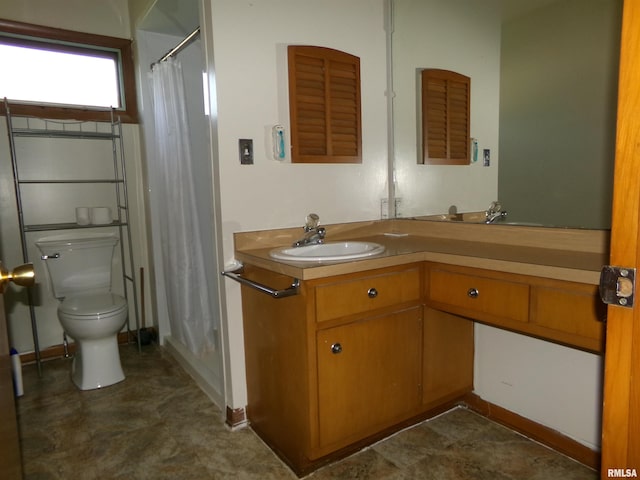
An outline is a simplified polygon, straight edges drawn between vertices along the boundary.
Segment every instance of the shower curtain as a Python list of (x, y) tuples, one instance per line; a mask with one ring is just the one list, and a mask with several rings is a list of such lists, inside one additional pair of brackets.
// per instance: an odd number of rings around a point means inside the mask
[(172, 337), (184, 344), (193, 354), (200, 356), (215, 349), (215, 327), (204, 266), (204, 260), (194, 187), (191, 152), (184, 85), (181, 64), (177, 59), (171, 58), (153, 66), (151, 74), (156, 145), (155, 154), (149, 160), (151, 164), (149, 168), (157, 176), (159, 188), (153, 194), (161, 213), (158, 217), (165, 284), (166, 292), (158, 292), (157, 298), (166, 298)]

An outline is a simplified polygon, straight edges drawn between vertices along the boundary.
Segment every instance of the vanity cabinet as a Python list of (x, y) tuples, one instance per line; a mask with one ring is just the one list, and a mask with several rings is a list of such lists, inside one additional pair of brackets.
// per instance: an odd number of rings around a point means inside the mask
[[(255, 432), (298, 474), (306, 473), (328, 461), (349, 454), (380, 438), (456, 403), (473, 390), (474, 320), (479, 322), (594, 352), (602, 350), (603, 327), (596, 286), (532, 276), (432, 262), (419, 262), (300, 281), (297, 295), (281, 298), (274, 298), (246, 285), (242, 285), (242, 300), (248, 399), (247, 416)], [(278, 290), (291, 286), (293, 278), (246, 263), (243, 277)]]
[(589, 351), (599, 353), (603, 351), (604, 325), (602, 321), (607, 311), (599, 298), (597, 286), (545, 278), (437, 263), (426, 263), (425, 295), (428, 306), (498, 327), (533, 336)]
[[(425, 311), (422, 262), (300, 282), (298, 295), (277, 299), (243, 285), (242, 294), (248, 398), (247, 416), (255, 432), (298, 473), (306, 473), (325, 461), (351, 452), (400, 427), (425, 416), (427, 411), (472, 390), (473, 346), (473, 323), (441, 312)], [(243, 277), (277, 288), (285, 288), (291, 284), (291, 277), (246, 264)]]
[[(284, 229), (271, 232), (247, 232), (236, 234), (236, 258), (244, 263), (242, 295), (247, 391), (247, 417), (253, 429), (297, 474), (305, 474), (332, 460), (339, 459), (395, 432), (461, 403), (510, 425), (517, 420), (520, 430), (580, 459), (595, 458), (581, 446), (532, 421), (516, 419), (516, 415), (473, 395), (475, 322), (594, 353), (602, 353), (606, 310), (599, 298), (596, 272), (607, 259), (608, 234), (601, 232), (577, 231), (463, 224), (459, 222), (394, 221), (336, 225), (330, 238), (352, 238), (385, 244), (385, 253), (357, 261), (308, 263), (276, 261), (268, 253), (278, 245), (293, 243), (299, 235), (299, 229)], [(300, 279), (296, 295), (276, 299), (243, 283), (250, 280), (290, 294), (294, 278)]]

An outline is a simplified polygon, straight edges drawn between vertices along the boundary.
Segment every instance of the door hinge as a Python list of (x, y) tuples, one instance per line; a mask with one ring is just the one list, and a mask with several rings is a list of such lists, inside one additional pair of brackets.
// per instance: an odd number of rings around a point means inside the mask
[(601, 270), (599, 289), (601, 299), (605, 304), (622, 306), (628, 308), (633, 307), (634, 300), (636, 268), (630, 268), (606, 265)]

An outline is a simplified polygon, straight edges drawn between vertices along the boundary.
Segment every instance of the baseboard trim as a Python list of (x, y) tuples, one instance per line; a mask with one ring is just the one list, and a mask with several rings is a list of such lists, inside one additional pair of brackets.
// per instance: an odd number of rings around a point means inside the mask
[(600, 469), (600, 452), (596, 451), (557, 431), (519, 415), (504, 408), (491, 403), (473, 393), (469, 393), (463, 397), (461, 404), (481, 415), (520, 433), (569, 457), (597, 471)]
[(233, 409), (226, 405), (226, 423), (232, 430), (246, 425), (247, 421), (246, 412), (245, 408), (239, 408)]

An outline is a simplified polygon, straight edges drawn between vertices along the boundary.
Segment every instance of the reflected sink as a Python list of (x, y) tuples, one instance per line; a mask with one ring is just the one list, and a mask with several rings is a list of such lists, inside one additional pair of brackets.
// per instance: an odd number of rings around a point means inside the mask
[(275, 249), (270, 252), (270, 256), (275, 259), (289, 261), (305, 262), (320, 261), (352, 260), (364, 258), (380, 254), (386, 250), (384, 246), (373, 242), (353, 241), (345, 241), (343, 242), (330, 242), (321, 244), (298, 247), (286, 247)]

